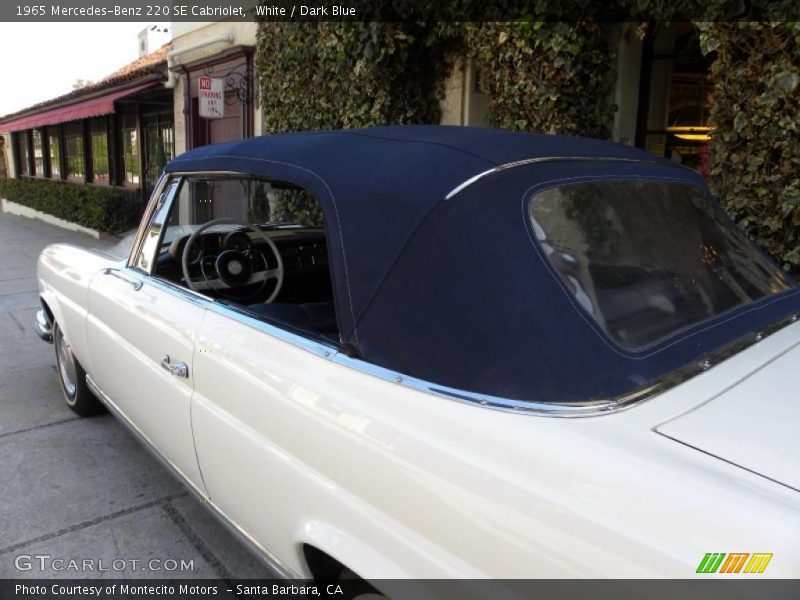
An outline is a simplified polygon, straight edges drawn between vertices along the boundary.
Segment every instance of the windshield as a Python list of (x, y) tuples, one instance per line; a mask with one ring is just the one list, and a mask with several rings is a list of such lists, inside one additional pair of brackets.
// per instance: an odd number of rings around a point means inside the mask
[(543, 251), (566, 287), (578, 303), (612, 339), (626, 348), (639, 349), (656, 342), (682, 329), (744, 304), (793, 288), (791, 279), (759, 251), (755, 246), (698, 187), (686, 184), (645, 181), (609, 181), (572, 184), (545, 190), (535, 194), (529, 204), (529, 215), (534, 233)]

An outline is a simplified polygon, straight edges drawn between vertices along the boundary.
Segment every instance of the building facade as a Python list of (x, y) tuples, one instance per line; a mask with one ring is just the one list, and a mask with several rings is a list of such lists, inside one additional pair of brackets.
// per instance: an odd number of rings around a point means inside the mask
[(123, 188), (143, 199), (148, 195), (165, 164), (175, 153), (172, 91), (165, 89), (163, 84), (167, 78), (166, 57), (171, 47), (167, 44), (129, 64), (99, 81), (0, 119), (0, 131), (3, 135), (10, 177), (38, 179), (111, 188)]
[[(169, 79), (165, 86), (172, 89), (176, 137), (175, 146), (177, 153), (203, 145), (247, 138), (261, 133), (261, 120), (258, 105), (253, 63), (256, 41), (257, 27), (255, 23), (201, 22), (174, 22), (173, 27), (173, 46), (168, 58)], [(202, 114), (200, 80), (204, 78), (218, 80), (223, 96), (219, 109), (221, 116), (206, 119)]]
[[(140, 36), (140, 59), (95, 83), (0, 119), (7, 176), (122, 189), (146, 199), (166, 162), (177, 154), (202, 145), (242, 139), (263, 133), (257, 76), (254, 67), (258, 29), (257, 23), (228, 22), (176, 23), (171, 24), (172, 42), (148, 53), (147, 39)], [(709, 61), (700, 53), (699, 34), (693, 25), (660, 23), (648, 28), (643, 36), (635, 24), (615, 24), (609, 35), (610, 50), (616, 57), (609, 101), (617, 106), (610, 134), (613, 140), (639, 147), (702, 170), (705, 146), (709, 138), (708, 112), (712, 99), (708, 81)], [(441, 104), (442, 124), (490, 126), (490, 98), (483, 90), (475, 64), (467, 58), (459, 58), (447, 79)], [(204, 113), (203, 86), (212, 80), (221, 92), (218, 111), (211, 119)]]
[[(614, 79), (608, 102), (617, 106), (610, 136), (615, 141), (643, 148), (659, 156), (668, 158), (695, 168), (702, 168), (706, 146), (710, 138), (709, 110), (713, 100), (709, 81), (710, 59), (701, 54), (698, 29), (688, 23), (654, 23), (642, 33), (637, 23), (623, 23), (613, 27), (609, 33), (610, 50), (616, 55)], [(445, 96), (442, 102), (442, 123), (452, 125), (488, 126), (490, 122), (489, 105), (490, 99), (481, 87), (478, 70), (472, 61), (461, 59), (455, 62), (454, 68), (445, 85)]]

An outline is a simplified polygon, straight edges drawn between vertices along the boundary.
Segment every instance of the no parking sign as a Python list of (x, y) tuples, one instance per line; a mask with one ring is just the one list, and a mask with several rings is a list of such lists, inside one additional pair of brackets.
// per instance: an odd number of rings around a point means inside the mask
[(215, 118), (224, 117), (224, 80), (220, 78), (214, 78), (207, 76), (202, 76), (199, 80), (199, 116), (206, 118)]

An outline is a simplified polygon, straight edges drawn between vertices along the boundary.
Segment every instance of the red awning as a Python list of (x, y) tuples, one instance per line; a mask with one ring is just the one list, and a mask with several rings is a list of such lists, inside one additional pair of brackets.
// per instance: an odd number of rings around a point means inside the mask
[(11, 132), (23, 130), (75, 120), (84, 118), (114, 113), (114, 101), (159, 84), (159, 82), (148, 82), (148, 83), (99, 96), (83, 101), (79, 100), (69, 105), (47, 110), (15, 119), (5, 123), (0, 123), (0, 132)]

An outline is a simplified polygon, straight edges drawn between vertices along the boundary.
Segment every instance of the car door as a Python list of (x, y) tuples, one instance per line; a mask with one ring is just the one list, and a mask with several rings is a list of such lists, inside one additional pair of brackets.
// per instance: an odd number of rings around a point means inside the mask
[(156, 204), (140, 236), (141, 240), (134, 248), (129, 266), (107, 269), (94, 276), (89, 285), (88, 298), (87, 338), (92, 367), (92, 379), (113, 405), (159, 452), (177, 470), (200, 492), (205, 493), (194, 449), (190, 413), (194, 376), (192, 364), (196, 332), (200, 329), (206, 309), (190, 297), (170, 288), (149, 275), (158, 252), (168, 208), (179, 182), (174, 180), (165, 184), (158, 193)]

